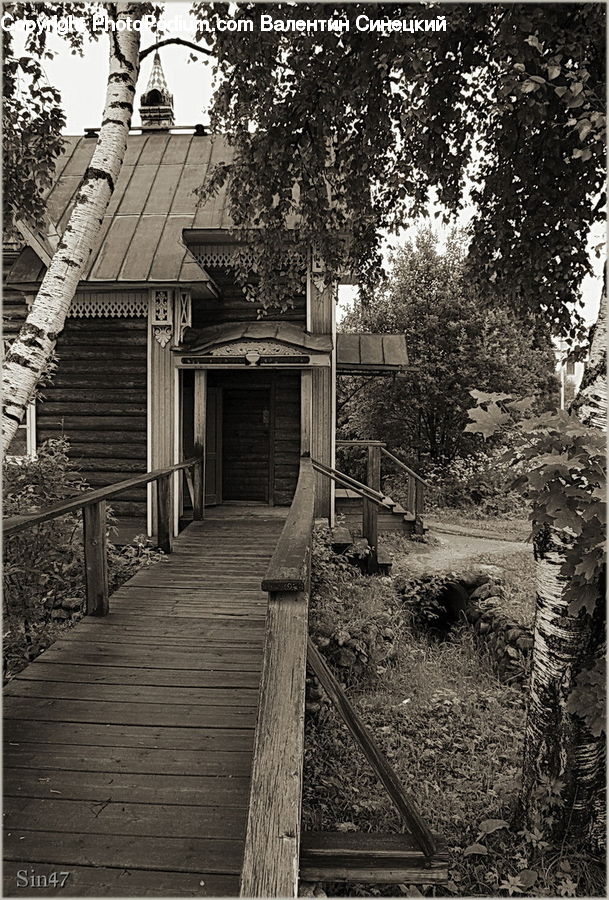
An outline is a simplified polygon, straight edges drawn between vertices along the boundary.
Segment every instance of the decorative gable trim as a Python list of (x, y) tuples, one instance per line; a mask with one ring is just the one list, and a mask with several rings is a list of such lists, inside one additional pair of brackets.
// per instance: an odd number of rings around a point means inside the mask
[(148, 316), (148, 292), (127, 292), (105, 291), (107, 292), (76, 293), (67, 316), (74, 318), (93, 317), (122, 317), (127, 318)]

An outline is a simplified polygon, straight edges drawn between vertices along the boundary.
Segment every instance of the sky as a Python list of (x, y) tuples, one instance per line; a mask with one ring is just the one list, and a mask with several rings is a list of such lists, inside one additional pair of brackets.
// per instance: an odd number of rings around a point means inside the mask
[[(49, 37), (49, 47), (57, 52), (55, 58), (44, 62), (44, 68), (50, 83), (61, 91), (67, 121), (65, 134), (83, 134), (85, 129), (99, 126), (101, 122), (108, 66), (107, 55), (107, 35), (102, 33), (97, 41), (86, 42), (83, 57), (71, 54), (64, 40), (54, 35)], [(173, 94), (176, 125), (193, 126), (198, 123), (207, 123), (213, 90), (212, 83), (212, 67), (203, 55), (195, 62), (190, 62), (190, 52), (187, 48), (171, 45), (161, 49), (161, 59), (169, 89)], [(599, 259), (592, 254), (595, 275), (586, 278), (582, 286), (583, 314), (589, 324), (595, 321), (598, 312), (602, 283), (603, 253)], [(133, 126), (137, 127), (140, 123), (138, 108), (139, 97), (145, 89), (152, 65), (153, 53), (142, 62)], [(171, 2), (166, 5), (168, 19), (173, 23), (189, 21), (189, 3)], [(398, 234), (385, 239), (387, 255), (415, 233), (419, 223), (415, 222)], [(339, 292), (339, 318), (352, 305), (357, 289), (344, 285)], [(599, 225), (590, 237), (589, 249), (605, 241), (605, 228)], [(452, 225), (466, 225), (474, 211), (466, 208)], [(142, 48), (147, 47), (157, 39), (147, 28), (142, 31)], [(429, 207), (430, 221), (438, 223), (432, 215), (440, 208), (430, 202)], [(440, 239), (446, 234), (446, 228), (437, 224)], [(191, 35), (183, 31), (180, 36), (188, 39)]]

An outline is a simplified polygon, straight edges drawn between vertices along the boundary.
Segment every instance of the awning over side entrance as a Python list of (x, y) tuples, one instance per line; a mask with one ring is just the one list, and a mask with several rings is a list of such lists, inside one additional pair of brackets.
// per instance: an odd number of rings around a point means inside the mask
[(399, 372), (408, 366), (408, 359), (405, 336), (401, 334), (364, 334), (351, 333), (337, 335), (337, 374), (389, 374)]

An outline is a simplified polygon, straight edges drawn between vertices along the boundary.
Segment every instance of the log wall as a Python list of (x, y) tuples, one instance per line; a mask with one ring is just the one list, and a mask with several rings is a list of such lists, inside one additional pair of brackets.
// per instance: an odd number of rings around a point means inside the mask
[[(238, 288), (226, 284), (222, 286), (223, 292), (223, 299), (199, 299), (193, 298), (192, 315), (192, 328), (201, 328), (233, 322), (260, 321), (259, 310), (255, 303), (247, 301)], [(294, 307), (283, 311), (277, 308), (269, 310), (267, 318), (276, 321), (284, 321), (304, 325), (306, 320), (306, 296), (295, 298)]]
[[(70, 443), (71, 455), (77, 469), (92, 487), (101, 487), (147, 471), (147, 323), (145, 318), (95, 318), (69, 318), (57, 344), (58, 366), (50, 385), (44, 388), (42, 401), (37, 405), (37, 442), (64, 435)], [(112, 501), (112, 508), (121, 516), (146, 516), (146, 487), (138, 487)]]

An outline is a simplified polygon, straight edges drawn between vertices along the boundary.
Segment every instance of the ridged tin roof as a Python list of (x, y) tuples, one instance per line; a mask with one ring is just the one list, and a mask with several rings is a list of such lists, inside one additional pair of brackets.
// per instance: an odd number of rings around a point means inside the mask
[[(230, 151), (223, 136), (158, 133), (129, 135), (125, 159), (102, 226), (98, 250), (94, 251), (83, 280), (87, 284), (113, 282), (202, 282), (208, 279), (182, 242), (182, 231), (186, 228), (228, 228), (231, 224), (225, 209), (225, 194), (223, 190), (208, 203), (202, 204), (193, 191), (203, 184), (212, 166), (230, 159)], [(48, 196), (48, 215), (61, 235), (67, 222), (80, 184), (96, 145), (95, 138), (65, 137), (65, 153), (58, 159), (55, 182)], [(26, 249), (11, 267), (7, 281), (12, 284), (39, 282), (45, 270), (33, 251)]]

